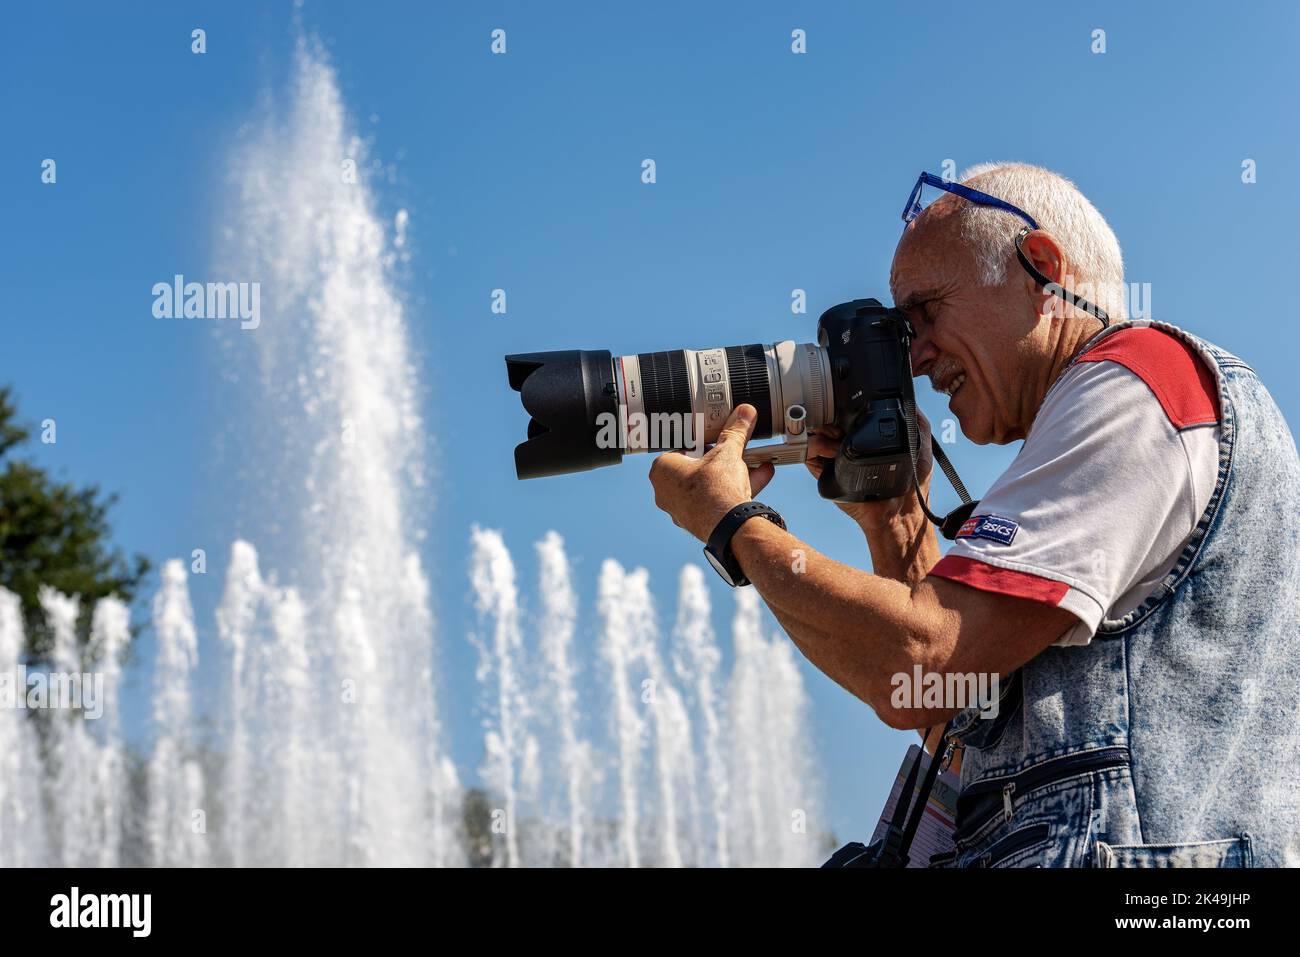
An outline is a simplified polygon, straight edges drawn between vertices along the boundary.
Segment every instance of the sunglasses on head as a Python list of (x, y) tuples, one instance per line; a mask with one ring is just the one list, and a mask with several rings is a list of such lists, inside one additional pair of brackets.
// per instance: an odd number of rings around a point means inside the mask
[(1107, 313), (1099, 307), (1065, 289), (1050, 279), (1035, 267), (1024, 252), (1022, 246), (1024, 239), (1031, 231), (1039, 229), (1037, 222), (1030, 214), (1010, 203), (976, 189), (957, 183), (948, 181), (922, 170), (913, 188), (901, 217), (905, 224), (912, 222), (926, 208), (921, 205), (922, 190), (927, 185), (956, 195), (978, 205), (1004, 210), (1020, 218), (1026, 225), (1017, 234), (1014, 241), (1018, 260), (1041, 287), (1068, 303), (1098, 319), (1104, 328), (1109, 326), (1110, 321)]

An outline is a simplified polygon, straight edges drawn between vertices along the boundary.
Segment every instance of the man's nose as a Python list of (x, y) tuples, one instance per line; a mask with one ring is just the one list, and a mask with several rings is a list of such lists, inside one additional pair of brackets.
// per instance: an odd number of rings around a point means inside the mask
[(938, 351), (927, 335), (922, 334), (911, 340), (911, 362), (913, 370), (917, 375), (921, 375), (927, 363), (934, 361), (938, 355)]

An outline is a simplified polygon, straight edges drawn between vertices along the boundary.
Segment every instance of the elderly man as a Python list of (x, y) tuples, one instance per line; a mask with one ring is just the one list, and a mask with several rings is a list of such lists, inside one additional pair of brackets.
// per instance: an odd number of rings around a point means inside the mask
[[(912, 368), (944, 393), (966, 436), (978, 443), (1024, 442), (1010, 469), (996, 481), (944, 557), (915, 496), (844, 508), (866, 535), (874, 574), (834, 562), (772, 521), (741, 520), (728, 550), (805, 656), (897, 729), (925, 729), (953, 719), (945, 745), (962, 755), (955, 855), (941, 863), (959, 866), (1247, 866), (1300, 864), (1300, 772), (1294, 759), (1300, 725), (1300, 465), (1291, 433), (1266, 389), (1243, 361), (1171, 325), (1125, 321), (1120, 247), (1104, 219), (1072, 183), (1053, 173), (1019, 163), (972, 170), (958, 186), (922, 176), (946, 193), (922, 212), (914, 197), (890, 273), (894, 300), (913, 325)], [(773, 476), (770, 464), (750, 471), (740, 457), (756, 418), (751, 406), (739, 407), (714, 448), (700, 460), (670, 452), (656, 459), (650, 476), (659, 506), (703, 542), (735, 507), (751, 501)], [(958, 702), (938, 708), (898, 706), (895, 676), (922, 673), (999, 675), (1002, 700), (994, 718)], [(826, 429), (813, 449), (833, 456), (837, 435)]]

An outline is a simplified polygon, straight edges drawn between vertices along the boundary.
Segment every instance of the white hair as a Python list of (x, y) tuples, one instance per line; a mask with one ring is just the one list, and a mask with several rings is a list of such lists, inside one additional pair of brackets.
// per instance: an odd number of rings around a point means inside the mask
[[(1008, 202), (1033, 216), (1040, 226), (1054, 236), (1067, 259), (1070, 274), (1063, 284), (1068, 291), (1074, 292), (1104, 308), (1114, 321), (1127, 317), (1122, 254), (1118, 241), (1105, 219), (1069, 179), (1049, 170), (1023, 163), (1001, 162), (977, 164), (962, 173), (961, 182)], [(959, 211), (960, 235), (975, 253), (984, 285), (998, 285), (1005, 281), (1007, 269), (1015, 255), (1012, 241), (1024, 223), (1015, 216), (995, 208), (963, 201)]]

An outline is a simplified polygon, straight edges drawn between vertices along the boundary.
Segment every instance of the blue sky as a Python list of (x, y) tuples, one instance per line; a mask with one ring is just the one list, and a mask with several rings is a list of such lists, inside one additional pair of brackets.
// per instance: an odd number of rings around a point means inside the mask
[[(1297, 201), (1289, 165), (1300, 152), (1296, 123), (1296, 6), (1096, 3), (1068, 10), (1032, 5), (826, 3), (432, 4), (306, 4), (301, 20), (326, 43), (355, 122), (396, 176), (376, 187), (383, 210), (409, 209), (413, 259), (405, 289), (438, 471), (428, 549), (448, 678), (443, 710), (462, 769), (478, 764), (465, 566), (470, 523), (502, 528), (531, 591), (534, 540), (556, 527), (569, 543), (590, 628), (597, 570), (606, 556), (649, 568), (665, 624), (672, 620), (677, 569), (699, 549), (652, 506), (644, 457), (586, 475), (518, 484), (510, 458), (526, 421), (503, 376), (505, 352), (598, 347), (622, 353), (811, 337), (820, 310), (852, 297), (884, 295), (900, 210), (918, 170), (1008, 158), (1043, 164), (1072, 178), (1111, 222), (1124, 248), (1130, 282), (1150, 283), (1153, 317), (1189, 328), (1252, 362), (1292, 423), (1300, 420), (1297, 327), (1284, 291), (1294, 272)], [(114, 523), (120, 544), (160, 560), (207, 546), (215, 573), (194, 591), (202, 623), (219, 585), (229, 541), (229, 485), (213, 445), (229, 414), (214, 398), (219, 365), (210, 335), (150, 316), (150, 285), (175, 273), (205, 274), (223, 224), (221, 180), (236, 130), (283, 81), (295, 37), (290, 4), (52, 3), (7, 9), (0, 52), (3, 319), (0, 381), (14, 384), (27, 420), (57, 419), (59, 443), (29, 451), (58, 474), (120, 492)], [(863, 705), (806, 667), (834, 831), (843, 839), (868, 834), (908, 737), (883, 728)], [(865, 543), (800, 469), (785, 470), (764, 495), (801, 537), (836, 558), (866, 566)], [(1015, 451), (958, 444), (951, 453), (972, 491), (988, 487)], [(807, 289), (809, 316), (790, 314), (791, 289)], [(490, 55), (489, 32), (507, 29), (508, 54)], [(921, 405), (935, 422), (948, 414), (927, 389)], [(208, 53), (190, 54), (190, 30), (206, 29)], [(58, 160), (58, 184), (40, 183), (43, 158)], [(507, 290), (507, 315), (490, 313), (491, 289)], [(790, 53), (792, 29), (807, 30), (808, 53)], [(641, 160), (656, 160), (658, 183), (640, 183)], [(1258, 183), (1241, 182), (1241, 163), (1256, 160)], [(1106, 30), (1106, 53), (1091, 53), (1093, 29)], [(719, 582), (714, 606), (730, 607)]]

